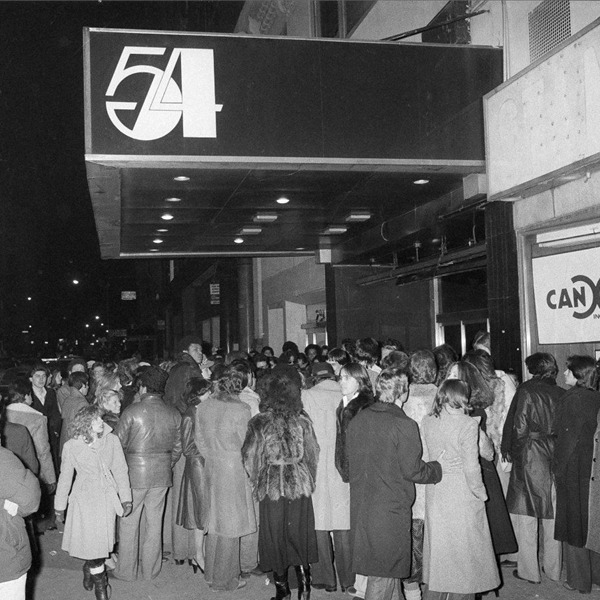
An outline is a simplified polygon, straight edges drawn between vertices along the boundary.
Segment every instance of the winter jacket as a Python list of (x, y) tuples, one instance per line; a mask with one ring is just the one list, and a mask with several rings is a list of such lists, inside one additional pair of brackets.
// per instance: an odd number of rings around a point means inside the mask
[(183, 399), (183, 395), (188, 381), (194, 377), (202, 378), (203, 377), (201, 368), (191, 356), (186, 353), (182, 353), (179, 357), (177, 364), (171, 369), (165, 389), (164, 400), (166, 404), (175, 407), (182, 415), (187, 409), (187, 405)]
[(181, 415), (175, 408), (166, 405), (160, 394), (148, 393), (142, 396), (139, 403), (132, 404), (123, 412), (115, 431), (122, 444), (129, 470), (131, 489), (144, 489), (160, 487), (170, 487), (172, 483), (172, 468), (181, 456), (182, 452), (180, 428), (181, 424)]
[(297, 414), (285, 414), (267, 411), (257, 415), (250, 420), (242, 452), (245, 467), (250, 479), (256, 499), (260, 501), (267, 497), (271, 500), (276, 501), (283, 497), (290, 500), (311, 496), (315, 488), (319, 448), (310, 418), (304, 412)]
[[(23, 517), (35, 512), (38, 508), (40, 497), (40, 487), (37, 479), (30, 471), (26, 469), (18, 458), (6, 448), (0, 447), (0, 480), (2, 484), (0, 488), (0, 583), (16, 580), (26, 573), (31, 565), (31, 551), (25, 524)], [(18, 505), (17, 515), (12, 516), (3, 506), (6, 499)]]
[(6, 421), (2, 425), (2, 441), (1, 445), (13, 452), (34, 475), (38, 476), (40, 467), (37, 457), (33, 440), (27, 428), (23, 425)]

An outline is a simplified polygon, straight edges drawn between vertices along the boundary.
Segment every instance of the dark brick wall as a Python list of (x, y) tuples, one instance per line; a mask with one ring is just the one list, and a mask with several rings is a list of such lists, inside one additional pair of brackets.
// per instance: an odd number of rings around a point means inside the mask
[(512, 370), (521, 378), (522, 357), (521, 352), (521, 333), (519, 303), (518, 261), (517, 257), (516, 236), (514, 231), (512, 213), (512, 204), (507, 202), (497, 202), (486, 205), (485, 222), (488, 262), (488, 304), (492, 350), (492, 354), (497, 368), (505, 370)]

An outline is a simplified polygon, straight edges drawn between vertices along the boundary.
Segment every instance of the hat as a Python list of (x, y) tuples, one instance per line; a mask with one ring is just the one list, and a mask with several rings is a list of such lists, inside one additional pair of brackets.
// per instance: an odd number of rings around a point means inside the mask
[(311, 373), (313, 377), (323, 377), (334, 378), (335, 376), (332, 366), (328, 363), (324, 362), (314, 362), (311, 367)]
[(163, 393), (168, 377), (168, 373), (157, 367), (150, 366), (148, 367), (144, 367), (139, 376), (139, 381), (141, 385), (147, 388), (149, 392)]
[(180, 341), (177, 347), (179, 352), (187, 351), (189, 347), (193, 344), (197, 344), (202, 346), (203, 340), (199, 337), (195, 335), (189, 335), (183, 337)]

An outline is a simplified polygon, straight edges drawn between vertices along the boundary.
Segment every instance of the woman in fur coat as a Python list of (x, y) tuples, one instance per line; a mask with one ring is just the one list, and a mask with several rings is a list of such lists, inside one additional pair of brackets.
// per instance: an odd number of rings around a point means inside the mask
[(296, 381), (284, 373), (274, 373), (261, 379), (259, 393), (261, 397), (260, 412), (250, 420), (246, 437), (242, 450), (244, 464), (260, 507), (259, 552), (261, 570), (273, 571), (276, 588), (275, 600), (282, 600), (291, 597), (287, 573), (290, 566), (295, 566), (298, 582), (298, 598), (304, 600), (310, 598), (310, 564), (318, 561), (314, 516), (311, 496), (314, 491), (319, 450), (311, 420), (303, 410), (300, 389)]

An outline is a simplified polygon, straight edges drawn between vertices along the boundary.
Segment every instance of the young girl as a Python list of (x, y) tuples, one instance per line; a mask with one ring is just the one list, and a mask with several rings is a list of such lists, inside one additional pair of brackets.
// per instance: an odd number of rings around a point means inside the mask
[(475, 594), (497, 588), (500, 581), (485, 508), (487, 497), (479, 465), (478, 422), (468, 415), (470, 390), (468, 384), (460, 380), (446, 380), (441, 386), (436, 396), (431, 414), (422, 420), (424, 444), (429, 456), (437, 456), (444, 450), (447, 458), (460, 457), (461, 465), (445, 472), (441, 481), (435, 485), (426, 485), (424, 552), (423, 550), (423, 577), (428, 586), (425, 600), (474, 600)]
[[(104, 561), (113, 549), (115, 541), (115, 517), (129, 515), (133, 506), (127, 466), (121, 445), (117, 437), (110, 433), (110, 428), (101, 419), (102, 411), (98, 406), (87, 406), (78, 410), (70, 426), (70, 438), (63, 447), (61, 471), (55, 498), (55, 511), (58, 519), (63, 521), (68, 502), (69, 508), (65, 524), (62, 548), (72, 556), (85, 560), (83, 567), (83, 587), (89, 591), (95, 588), (96, 600), (108, 600), (107, 582)], [(73, 476), (76, 471), (77, 476), (73, 485)]]

